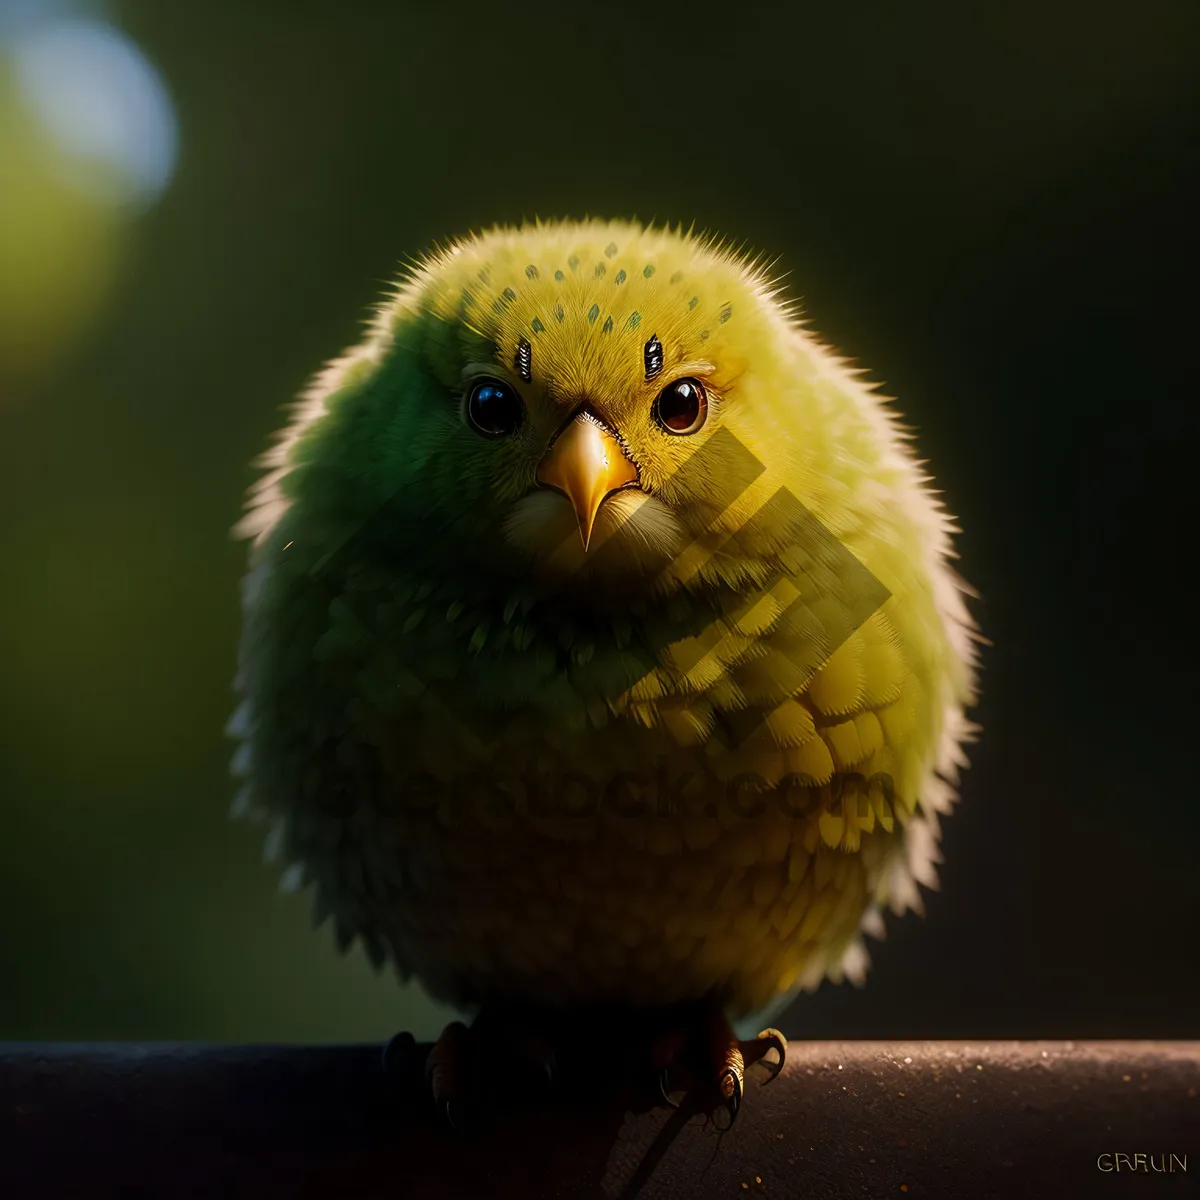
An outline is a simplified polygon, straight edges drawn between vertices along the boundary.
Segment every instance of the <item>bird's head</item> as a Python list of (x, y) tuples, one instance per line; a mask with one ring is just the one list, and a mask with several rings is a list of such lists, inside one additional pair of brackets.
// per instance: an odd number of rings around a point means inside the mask
[(449, 245), (418, 264), (379, 311), (367, 343), (330, 367), (309, 401), (311, 422), (295, 439), (291, 462), (308, 456), (355, 490), (360, 505), (377, 508), (402, 495), (396, 526), (411, 523), (414, 537), (485, 568), (486, 563), (601, 595), (610, 587), (669, 590), (700, 569), (771, 491), (767, 468), (798, 433), (783, 394), (796, 387), (790, 320), (762, 271), (728, 249), (677, 231), (595, 220), (499, 229)]

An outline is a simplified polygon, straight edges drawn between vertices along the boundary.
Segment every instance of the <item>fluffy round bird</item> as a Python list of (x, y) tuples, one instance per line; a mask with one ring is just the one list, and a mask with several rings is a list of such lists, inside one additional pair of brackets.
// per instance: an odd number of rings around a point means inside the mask
[(239, 812), (271, 821), (270, 846), (291, 886), (312, 885), (318, 921), (332, 917), (342, 947), (360, 938), (371, 957), (461, 1009), (646, 1012), (696, 1005), (716, 1013), (720, 1095), (737, 1111), (744, 1060), (725, 1022), (769, 1010), (825, 978), (861, 980), (867, 961), (862, 934), (882, 935), (881, 910), (920, 909), (919, 884), (934, 886), (940, 816), (952, 805), (976, 687), (975, 628), (951, 561), (953, 526), (889, 404), (807, 329), (763, 267), (710, 238), (634, 223), (587, 220), (499, 228), (450, 243), (413, 266), (377, 311), (362, 342), (321, 371), (268, 454), (239, 531), (252, 539), (237, 687)]

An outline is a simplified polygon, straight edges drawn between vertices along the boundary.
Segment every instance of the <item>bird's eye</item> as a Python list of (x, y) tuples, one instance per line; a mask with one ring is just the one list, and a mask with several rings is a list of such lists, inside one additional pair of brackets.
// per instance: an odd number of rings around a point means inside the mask
[(524, 414), (523, 406), (520, 398), (512, 387), (500, 381), (488, 379), (474, 383), (467, 398), (466, 413), (470, 424), (480, 433), (488, 437), (502, 437), (512, 434), (521, 424)]
[(655, 401), (654, 414), (657, 421), (669, 433), (680, 435), (693, 434), (704, 426), (708, 413), (708, 401), (705, 389), (699, 381), (693, 378), (685, 378), (673, 382), (663, 389)]

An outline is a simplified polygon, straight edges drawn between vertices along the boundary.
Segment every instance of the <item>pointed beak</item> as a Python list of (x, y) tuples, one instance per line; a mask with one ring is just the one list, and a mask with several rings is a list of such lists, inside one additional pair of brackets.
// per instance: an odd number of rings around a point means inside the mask
[(638, 482), (638, 469), (626, 455), (614, 436), (602, 422), (586, 413), (579, 413), (556, 438), (538, 466), (536, 476), (538, 483), (561, 492), (571, 503), (575, 511), (585, 551), (588, 547), (598, 511), (605, 498), (614, 492)]

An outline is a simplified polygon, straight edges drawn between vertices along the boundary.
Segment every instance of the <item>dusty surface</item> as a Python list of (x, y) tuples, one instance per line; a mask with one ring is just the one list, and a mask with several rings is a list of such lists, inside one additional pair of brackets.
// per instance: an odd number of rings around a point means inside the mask
[[(440, 1127), (427, 1110), (412, 1108), (380, 1069), (377, 1047), (60, 1046), (0, 1044), (0, 1196), (174, 1197), (445, 1197), (600, 1198), (622, 1196), (670, 1113), (649, 1108), (625, 1085), (498, 1114), (484, 1130), (464, 1138)], [(784, 1074), (766, 1089), (751, 1075), (740, 1120), (728, 1134), (693, 1125), (658, 1146), (657, 1164), (637, 1193), (641, 1200), (693, 1197), (993, 1197), (1200, 1194), (1200, 1042), (792, 1043)]]

